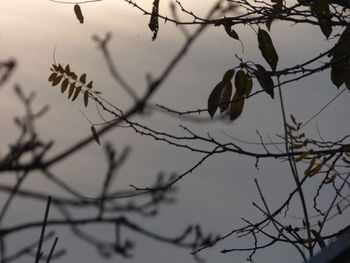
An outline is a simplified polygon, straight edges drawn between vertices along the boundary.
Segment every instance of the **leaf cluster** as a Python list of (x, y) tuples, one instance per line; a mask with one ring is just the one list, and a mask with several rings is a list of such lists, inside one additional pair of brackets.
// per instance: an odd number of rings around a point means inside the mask
[(101, 92), (97, 91), (91, 91), (93, 87), (93, 80), (87, 83), (86, 78), (88, 74), (84, 73), (79, 76), (73, 71), (72, 72), (68, 63), (64, 68), (61, 64), (53, 64), (50, 69), (52, 73), (49, 76), (48, 80), (53, 87), (60, 85), (62, 95), (68, 89), (68, 99), (75, 101), (81, 93), (83, 96), (83, 101), (86, 108), (88, 106), (89, 98), (93, 94), (91, 93), (98, 94)]

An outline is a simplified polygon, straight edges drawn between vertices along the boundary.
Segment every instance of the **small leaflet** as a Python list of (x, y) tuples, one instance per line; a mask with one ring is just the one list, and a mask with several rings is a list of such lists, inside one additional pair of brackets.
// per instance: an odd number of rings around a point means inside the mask
[(84, 104), (86, 108), (88, 106), (89, 94), (88, 90), (87, 89), (84, 93)]
[(70, 99), (74, 92), (76, 87), (75, 88), (75, 83), (71, 83), (68, 94), (68, 99)]
[(80, 86), (75, 89), (74, 94), (72, 98), (72, 101), (76, 100), (76, 99), (80, 93), (80, 92), (82, 88), (82, 86)]
[(83, 73), (80, 78), (79, 81), (84, 84), (86, 83), (86, 73)]
[(61, 93), (64, 93), (67, 88), (69, 84), (69, 79), (67, 78), (65, 79), (64, 79), (61, 85)]

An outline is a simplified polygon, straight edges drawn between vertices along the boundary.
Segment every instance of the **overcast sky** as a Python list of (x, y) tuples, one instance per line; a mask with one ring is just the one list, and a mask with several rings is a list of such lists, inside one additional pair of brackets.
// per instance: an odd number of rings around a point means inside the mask
[[(84, 110), (80, 101), (73, 103), (62, 96), (58, 88), (52, 88), (47, 81), (55, 47), (57, 63), (70, 64), (73, 70), (87, 73), (89, 79), (94, 80), (96, 88), (115, 105), (126, 107), (132, 102), (127, 96), (113, 81), (107, 70), (104, 59), (91, 38), (95, 34), (103, 36), (107, 32), (111, 32), (113, 36), (110, 49), (119, 70), (141, 95), (145, 88), (147, 72), (157, 76), (182, 45), (184, 38), (174, 25), (161, 23), (157, 41), (151, 42), (152, 33), (148, 29), (148, 18), (121, 0), (110, 0), (82, 5), (85, 23), (80, 25), (74, 15), (72, 5), (59, 4), (44, 0), (31, 1), (23, 0), (1, 1), (0, 27), (0, 59), (15, 58), (19, 64), (11, 80), (0, 90), (0, 130), (2, 138), (0, 145), (1, 153), (17, 135), (12, 120), (14, 115), (23, 113), (22, 105), (17, 101), (12, 88), (14, 83), (19, 83), (27, 93), (34, 90), (38, 93), (36, 102), (38, 107), (49, 103), (51, 112), (37, 124), (42, 137), (56, 141), (53, 153), (66, 148), (76, 141), (90, 134), (90, 125), (79, 110), (83, 110), (93, 121), (100, 122), (94, 106)], [(180, 181), (177, 203), (162, 210), (159, 217), (144, 222), (147, 227), (159, 233), (177, 234), (190, 223), (201, 223), (208, 232), (227, 234), (232, 228), (242, 225), (241, 217), (256, 219), (261, 216), (250, 204), (258, 199), (253, 180), (258, 177), (268, 200), (275, 208), (293, 186), (287, 164), (262, 160), (258, 171), (254, 166), (256, 160), (228, 154), (214, 156), (193, 173)], [(227, 36), (222, 28), (213, 28), (206, 31), (192, 47), (188, 56), (182, 61), (151, 101), (181, 110), (188, 110), (206, 107), (207, 98), (226, 70), (238, 65), (233, 55), (237, 54), (247, 60), (264, 62), (258, 50), (255, 32), (249, 27), (236, 28), (244, 45), (243, 55), (240, 43)], [(129, 130), (115, 130), (100, 140), (113, 142), (117, 149), (130, 145), (132, 149), (131, 157), (120, 173), (115, 189), (124, 189), (129, 185), (148, 186), (159, 171), (181, 173), (190, 167), (202, 157), (134, 134)], [(211, 134), (226, 142), (231, 140), (226, 134), (244, 140), (258, 142), (257, 129), (267, 141), (267, 135), (277, 141), (276, 133), (281, 132), (281, 119), (278, 100), (262, 93), (247, 102), (242, 116), (232, 124), (215, 121), (211, 123), (193, 124), (156, 112), (151, 118), (139, 120), (156, 128), (183, 134), (179, 124), (184, 124), (202, 135)], [(283, 67), (304, 61), (306, 57), (318, 54), (327, 46), (319, 29), (278, 23), (272, 25), (272, 37), (280, 58), (279, 66)], [(306, 121), (337, 94), (338, 90), (330, 83), (329, 72), (323, 72), (311, 78), (285, 88), (287, 114), (293, 113), (299, 121)], [(54, 171), (81, 191), (86, 196), (94, 196), (99, 193), (98, 183), (105, 164), (102, 148), (93, 143), (70, 160), (55, 167)], [(135, 258), (127, 261), (118, 257), (113, 262), (194, 262), (188, 251), (178, 249), (136, 236)], [(345, 93), (316, 119), (320, 130), (326, 140), (337, 139), (349, 133), (349, 94)], [(72, 238), (67, 229), (59, 228), (60, 245), (68, 248), (68, 254), (56, 262), (104, 262), (92, 248)], [(254, 244), (234, 239), (229, 239), (201, 254), (211, 262), (239, 262), (245, 260), (246, 254), (220, 254), (220, 249), (247, 246)], [(18, 198), (5, 223), (10, 224), (40, 217), (44, 206), (30, 206)], [(290, 247), (278, 245), (278, 249), (268, 250), (257, 254), (255, 262), (296, 262), (301, 260)], [(183, 4), (203, 16), (212, 0), (201, 0), (199, 5), (195, 0), (183, 0)], [(46, 187), (50, 191), (56, 190), (40, 177), (33, 176), (23, 185), (32, 189)], [(315, 120), (306, 127), (310, 135), (316, 136)], [(150, 11), (152, 0), (137, 1)], [(12, 242), (16, 244), (18, 238), (31, 240), (32, 235), (14, 236)], [(168, 12), (168, 1), (161, 1), (161, 10)], [(8, 177), (2, 177), (3, 182), (12, 182)], [(108, 233), (109, 229), (102, 229), (99, 234)], [(262, 148), (255, 149), (262, 152)]]

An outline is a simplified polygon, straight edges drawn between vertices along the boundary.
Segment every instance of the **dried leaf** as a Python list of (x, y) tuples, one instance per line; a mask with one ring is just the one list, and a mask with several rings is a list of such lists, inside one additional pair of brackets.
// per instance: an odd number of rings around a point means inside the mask
[(153, 3), (152, 13), (151, 16), (150, 20), (149, 25), (148, 25), (151, 30), (153, 33), (152, 41), (154, 41), (156, 39), (159, 28), (158, 18), (159, 12), (158, 14), (159, 5), (159, 1), (161, 0), (154, 0)]
[(306, 175), (310, 177), (311, 177), (317, 174), (318, 172), (319, 174), (319, 172), (325, 164), (325, 162), (322, 162), (320, 163), (313, 169), (309, 171)]
[(299, 156), (299, 157), (295, 159), (295, 162), (299, 162), (305, 159), (312, 151), (312, 150), (305, 152)]
[(304, 172), (305, 175), (307, 176), (309, 174), (315, 163), (317, 158), (315, 156), (311, 161), (309, 165), (305, 171)]
[(328, 184), (333, 183), (337, 176), (337, 174), (333, 174), (329, 179), (328, 177), (326, 181), (325, 179), (325, 184)]
[(74, 11), (77, 18), (81, 24), (84, 23), (84, 19), (80, 6), (77, 4), (75, 4), (74, 7)]

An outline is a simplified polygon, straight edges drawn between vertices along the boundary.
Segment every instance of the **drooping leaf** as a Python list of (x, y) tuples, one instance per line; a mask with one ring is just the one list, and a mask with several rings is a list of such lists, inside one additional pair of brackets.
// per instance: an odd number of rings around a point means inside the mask
[(246, 73), (246, 83), (245, 96), (247, 97), (249, 96), (251, 92), (253, 87), (253, 83), (252, 79), (249, 74)]
[(153, 33), (152, 41), (154, 41), (156, 39), (159, 28), (158, 18), (159, 12), (158, 14), (159, 5), (159, 1), (161, 0), (154, 0), (153, 3), (152, 12), (150, 20), (149, 25), (148, 25), (150, 29)]
[(72, 101), (76, 100), (76, 99), (80, 93), (80, 92), (82, 88), (82, 86), (80, 86), (75, 89), (74, 94), (72, 98)]
[(59, 84), (62, 79), (62, 75), (58, 76), (57, 76), (53, 79), (52, 84), (52, 86), (55, 86)]
[(259, 83), (265, 92), (268, 94), (272, 97), (273, 100), (274, 96), (274, 84), (272, 79), (267, 73), (267, 72), (264, 67), (258, 64), (255, 65), (257, 69), (255, 72), (255, 75)]
[(323, 33), (326, 37), (328, 39), (332, 31), (332, 26), (330, 25), (331, 19), (330, 11), (329, 6), (329, 1), (327, 0), (316, 0), (318, 1), (313, 1), (311, 4), (311, 11), (314, 13), (318, 20), (320, 28)]
[(220, 103), (221, 96), (224, 85), (223, 85), (222, 81), (215, 86), (208, 98), (208, 102), (207, 104), (208, 108), (208, 112), (212, 119), (215, 114)]
[(61, 93), (64, 93), (67, 88), (69, 84), (69, 79), (67, 78), (65, 79), (64, 79), (61, 85)]
[(232, 120), (232, 121), (238, 118), (241, 114), (243, 110), (244, 104), (244, 98), (241, 96), (236, 92), (235, 93), (231, 103), (230, 114), (230, 120)]
[(86, 108), (88, 106), (89, 94), (88, 90), (87, 89), (84, 93), (84, 104)]
[(223, 82), (227, 82), (231, 81), (231, 80), (233, 77), (235, 73), (235, 70), (234, 69), (230, 69), (226, 71), (223, 77)]
[(84, 23), (84, 19), (80, 6), (77, 4), (75, 4), (74, 7), (74, 12), (77, 18), (81, 24)]
[(344, 82), (349, 89), (350, 83), (350, 59), (349, 55), (350, 51), (350, 27), (347, 27), (343, 32), (340, 37), (334, 49), (331, 54), (332, 57), (331, 62), (331, 79), (334, 85), (339, 88)]
[(224, 27), (227, 34), (231, 37), (237, 40), (239, 40), (239, 37), (235, 30), (231, 27), (233, 27), (231, 23), (227, 22), (225, 24), (224, 22)]
[(75, 83), (73, 83), (75, 82), (71, 83), (70, 88), (69, 86), (68, 99), (70, 99), (71, 98), (74, 92), (76, 87), (75, 88)]
[(277, 66), (278, 60), (278, 56), (273, 44), (273, 43), (268, 33), (264, 30), (260, 28), (259, 27), (258, 34), (258, 40), (259, 48), (264, 58), (273, 70), (275, 71)]
[(342, 63), (336, 62), (332, 65), (331, 70), (331, 80), (334, 85), (338, 88), (344, 83), (348, 76), (347, 75), (349, 74), (350, 70), (347, 70), (346, 67), (343, 66)]
[(79, 81), (84, 84), (86, 83), (86, 73), (84, 73), (80, 76)]
[(93, 137), (98, 145), (100, 145), (100, 141), (96, 130), (94, 126), (92, 124), (91, 129), (91, 130)]
[(225, 84), (221, 94), (221, 96), (219, 104), (220, 111), (221, 113), (225, 111), (226, 111), (227, 107), (228, 108), (232, 93), (232, 85), (231, 81), (230, 81)]
[(315, 175), (320, 172), (320, 171), (325, 164), (325, 162), (324, 161), (320, 163), (315, 166), (316, 167), (308, 171), (308, 173), (306, 175), (310, 177), (314, 176)]
[(247, 78), (245, 72), (242, 70), (240, 70), (236, 73), (235, 78), (235, 83), (236, 93), (237, 91), (239, 95), (242, 96), (245, 94), (246, 86), (247, 82)]

